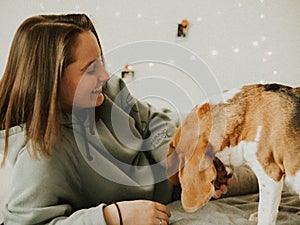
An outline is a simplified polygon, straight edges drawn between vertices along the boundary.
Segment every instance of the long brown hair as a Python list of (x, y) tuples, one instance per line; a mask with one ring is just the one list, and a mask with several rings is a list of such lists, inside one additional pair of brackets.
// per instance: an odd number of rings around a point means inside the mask
[(26, 144), (30, 141), (35, 156), (40, 155), (51, 155), (50, 149), (56, 142), (60, 132), (60, 124), (61, 108), (59, 98), (59, 86), (61, 78), (64, 74), (65, 68), (73, 62), (72, 51), (76, 45), (76, 40), (79, 34), (87, 30), (92, 31), (96, 37), (101, 50), (100, 42), (92, 22), (89, 17), (83, 14), (68, 14), (66, 15), (43, 15), (31, 17), (25, 20), (18, 29), (15, 35), (11, 46), (7, 64), (2, 78), (0, 82), (0, 129), (5, 129), (5, 141), (4, 158), (2, 162), (3, 167), (8, 153), (9, 129), (14, 126), (19, 125), (25, 125), (26, 139)]

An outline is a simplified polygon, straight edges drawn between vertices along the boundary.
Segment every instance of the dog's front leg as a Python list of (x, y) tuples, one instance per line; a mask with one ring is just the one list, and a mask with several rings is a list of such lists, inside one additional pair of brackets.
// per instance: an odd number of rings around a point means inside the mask
[(275, 181), (271, 178), (264, 172), (262, 168), (258, 169), (254, 170), (254, 171), (258, 179), (259, 185), (259, 194), (258, 217), (258, 225), (275, 225), (277, 217), (278, 211), (279, 206), (281, 198), (281, 194), (283, 186), (283, 178), (278, 182)]

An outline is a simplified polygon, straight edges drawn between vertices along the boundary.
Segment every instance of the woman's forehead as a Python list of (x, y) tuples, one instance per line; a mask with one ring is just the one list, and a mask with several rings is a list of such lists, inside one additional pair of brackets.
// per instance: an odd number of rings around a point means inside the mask
[(74, 55), (75, 61), (78, 61), (82, 63), (87, 63), (92, 61), (95, 60), (101, 56), (101, 50), (99, 46), (96, 38), (94, 34), (90, 31), (87, 31), (82, 33), (78, 35), (76, 46), (75, 44)]

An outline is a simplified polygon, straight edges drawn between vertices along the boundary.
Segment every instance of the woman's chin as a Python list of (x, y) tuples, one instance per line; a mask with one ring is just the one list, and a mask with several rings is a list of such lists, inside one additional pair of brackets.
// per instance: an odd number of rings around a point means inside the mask
[(77, 108), (89, 108), (101, 106), (104, 100), (104, 95), (101, 93), (100, 93), (96, 95), (95, 94), (91, 94), (89, 99), (81, 99), (76, 102), (73, 102), (73, 106), (75, 106)]
[(100, 93), (97, 98), (95, 103), (95, 107), (102, 105), (102, 104), (104, 100), (104, 95), (101, 93)]

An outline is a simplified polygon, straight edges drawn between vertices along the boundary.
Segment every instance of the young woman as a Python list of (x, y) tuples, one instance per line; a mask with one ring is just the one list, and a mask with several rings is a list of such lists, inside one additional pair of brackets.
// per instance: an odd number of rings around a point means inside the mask
[(98, 36), (91, 21), (86, 15), (77, 14), (49, 15), (31, 17), (24, 21), (16, 32), (11, 48), (6, 68), (0, 83), (0, 150), (4, 149), (4, 160), (9, 161), (14, 168), (11, 193), (3, 212), (4, 225), (21, 224), (112, 225), (134, 225), (165, 225), (169, 223), (170, 211), (165, 205), (172, 200), (174, 189), (165, 176), (164, 160), (168, 149), (167, 145), (177, 125), (175, 120), (168, 111), (160, 112), (156, 111), (149, 105), (142, 104), (133, 98), (122, 81), (114, 76), (110, 78), (104, 67), (103, 54)]

